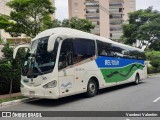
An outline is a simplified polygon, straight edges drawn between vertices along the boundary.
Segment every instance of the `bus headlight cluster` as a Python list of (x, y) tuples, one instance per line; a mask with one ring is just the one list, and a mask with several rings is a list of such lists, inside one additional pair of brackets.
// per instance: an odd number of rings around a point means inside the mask
[(55, 80), (53, 81), (52, 81), (43, 86), (43, 88), (52, 88), (56, 87), (57, 83), (57, 81)]

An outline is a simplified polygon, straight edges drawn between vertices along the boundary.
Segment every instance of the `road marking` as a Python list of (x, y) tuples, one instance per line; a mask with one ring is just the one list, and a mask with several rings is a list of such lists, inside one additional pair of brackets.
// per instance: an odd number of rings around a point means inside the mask
[(158, 98), (153, 101), (154, 102), (158, 102), (156, 101), (160, 100), (160, 97), (158, 97)]

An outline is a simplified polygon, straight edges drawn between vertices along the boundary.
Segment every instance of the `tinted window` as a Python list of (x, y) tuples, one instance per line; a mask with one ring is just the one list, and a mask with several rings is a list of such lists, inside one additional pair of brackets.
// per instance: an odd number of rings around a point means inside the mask
[(105, 42), (99, 41), (97, 39), (98, 54), (100, 56), (106, 56), (115, 57), (119, 57), (131, 59), (136, 59), (143, 60), (147, 59), (145, 57), (145, 53), (143, 52), (141, 52), (137, 50), (133, 49), (118, 45)]
[(93, 40), (85, 39), (76, 38), (73, 42), (73, 48), (74, 54), (73, 52), (74, 63), (77, 63), (81, 61), (94, 56), (95, 54), (95, 42)]
[(102, 42), (97, 40), (98, 54), (100, 56), (114, 56), (114, 54), (112, 50), (112, 46), (111, 43)]
[(127, 51), (122, 47), (117, 45), (116, 45), (113, 44), (112, 47), (112, 52), (114, 53), (114, 57), (125, 57), (124, 53), (125, 55)]
[(73, 46), (72, 39), (68, 39), (64, 40), (61, 46), (61, 49), (59, 59), (59, 69), (62, 69), (73, 64)]

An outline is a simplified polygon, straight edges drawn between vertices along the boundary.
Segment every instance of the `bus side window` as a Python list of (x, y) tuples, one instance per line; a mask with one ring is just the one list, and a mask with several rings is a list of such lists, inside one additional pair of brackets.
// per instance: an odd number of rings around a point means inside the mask
[(97, 40), (98, 54), (100, 56), (113, 56), (114, 55), (112, 51), (112, 47), (111, 49), (112, 44), (110, 43), (102, 42), (98, 40)]
[(72, 39), (67, 39), (63, 41), (61, 48), (59, 59), (59, 70), (67, 67), (73, 64), (73, 50), (72, 43)]
[(73, 56), (74, 62), (75, 64), (84, 60), (92, 57), (95, 56), (95, 44), (94, 40), (85, 39), (81, 38), (76, 38), (73, 42), (73, 50), (74, 48), (73, 52), (74, 50)]

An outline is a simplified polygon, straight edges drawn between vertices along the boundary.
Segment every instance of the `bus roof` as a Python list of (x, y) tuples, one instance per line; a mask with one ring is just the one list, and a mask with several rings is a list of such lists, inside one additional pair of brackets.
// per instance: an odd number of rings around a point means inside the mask
[(143, 52), (143, 50), (141, 49), (130, 46), (120, 43), (110, 40), (110, 39), (95, 35), (88, 33), (82, 31), (69, 28), (61, 27), (56, 27), (58, 28), (54, 28), (46, 30), (38, 34), (32, 41), (33, 41), (39, 38), (49, 36), (53, 34), (65, 35), (75, 38), (79, 38), (94, 39), (99, 40), (105, 42), (112, 43), (123, 47), (127, 47), (128, 49), (132, 49), (137, 50)]

